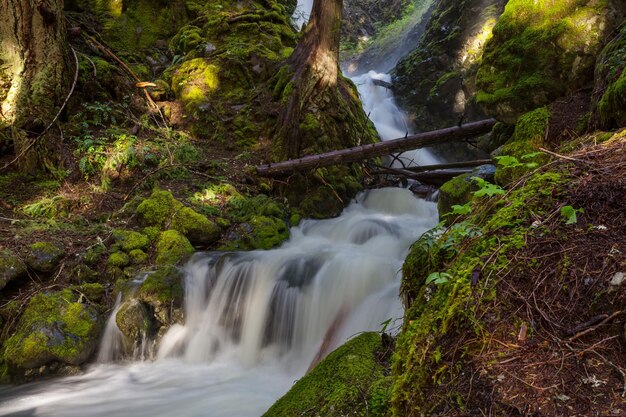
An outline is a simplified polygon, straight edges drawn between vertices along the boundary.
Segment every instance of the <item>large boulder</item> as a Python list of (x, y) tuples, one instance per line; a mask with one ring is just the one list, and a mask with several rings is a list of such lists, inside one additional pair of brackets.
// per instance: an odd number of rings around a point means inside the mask
[(476, 81), (479, 91), (476, 97), (477, 102), (487, 114), (495, 116), (498, 120), (514, 125), (520, 116), (534, 109), (546, 105), (561, 96), (579, 89), (593, 81), (595, 60), (610, 34), (618, 27), (624, 16), (624, 2), (609, 0), (600, 2), (593, 0), (540, 0), (532, 2), (525, 0), (510, 0), (493, 30), (493, 36), (487, 43)]
[(72, 365), (79, 365), (86, 361), (94, 351), (98, 343), (101, 327), (98, 313), (94, 306), (76, 292), (66, 288), (65, 290), (47, 293), (40, 293), (32, 297), (18, 323), (15, 332), (4, 342), (3, 358), (10, 366), (25, 369), (36, 368), (54, 361)]

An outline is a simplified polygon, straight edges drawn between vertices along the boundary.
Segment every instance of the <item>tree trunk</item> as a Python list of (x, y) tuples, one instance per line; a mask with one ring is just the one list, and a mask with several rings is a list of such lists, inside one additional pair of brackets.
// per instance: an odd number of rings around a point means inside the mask
[(320, 107), (329, 89), (342, 88), (338, 86), (339, 64), (339, 47), (343, 4), (342, 0), (315, 0), (313, 6), (310, 18), (301, 40), (288, 61), (293, 71), (292, 83), (293, 93), (287, 106), (283, 109), (279, 122), (280, 129), (279, 136), (282, 140), (284, 149), (283, 155), (287, 157), (295, 157), (300, 155), (303, 147), (303, 140), (300, 126), (307, 112)]
[(0, 0), (0, 65), (4, 67), (5, 77), (10, 80), (10, 86), (6, 94), (2, 94), (0, 125), (10, 130), (8, 136), (12, 139), (20, 171), (29, 173), (44, 168), (50, 169), (57, 165), (60, 141), (50, 133), (38, 138), (53, 119), (65, 97), (71, 80), (68, 47), (66, 41), (66, 29), (63, 11), (63, 0)]

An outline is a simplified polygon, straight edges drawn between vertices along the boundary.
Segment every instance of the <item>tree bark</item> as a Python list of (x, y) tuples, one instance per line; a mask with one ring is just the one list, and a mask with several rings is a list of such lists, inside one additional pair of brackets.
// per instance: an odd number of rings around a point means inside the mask
[(287, 105), (283, 110), (279, 119), (279, 138), (283, 141), (284, 157), (295, 157), (299, 155), (303, 147), (300, 125), (304, 116), (308, 112), (323, 106), (323, 102), (329, 100), (324, 97), (334, 89), (341, 88), (338, 84), (339, 74), (339, 47), (343, 6), (342, 0), (315, 0), (313, 6), (309, 21), (305, 28), (303, 36), (291, 56), (288, 63), (293, 71), (292, 83), (293, 87), (293, 93)]
[(63, 11), (63, 0), (0, 0), (0, 64), (4, 66), (5, 76), (10, 79), (10, 87), (0, 107), (0, 127), (8, 128), (18, 160), (19, 171), (31, 173), (42, 168), (49, 169), (57, 165), (60, 140), (49, 133), (39, 138), (54, 117), (68, 90), (71, 79), (68, 47), (66, 41), (66, 28)]

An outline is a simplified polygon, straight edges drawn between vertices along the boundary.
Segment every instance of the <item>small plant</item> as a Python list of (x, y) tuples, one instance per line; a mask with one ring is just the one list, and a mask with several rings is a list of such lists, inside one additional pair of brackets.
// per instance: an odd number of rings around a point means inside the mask
[(432, 284), (439, 285), (447, 283), (452, 278), (450, 274), (443, 272), (432, 272), (426, 279), (425, 284), (428, 285), (432, 283)]
[(568, 205), (561, 208), (560, 213), (564, 220), (566, 225), (575, 224), (577, 223), (577, 213), (584, 213), (584, 209), (582, 208), (575, 209), (570, 205)]
[(454, 205), (450, 208), (452, 208), (452, 214), (459, 215), (467, 215), (471, 214), (472, 210), (470, 201), (467, 203), (463, 205)]
[[(537, 168), (539, 164), (536, 162), (520, 162), (515, 156), (506, 155), (495, 157), (495, 158), (499, 167), (504, 168), (512, 168), (523, 167), (528, 169), (532, 169)], [(527, 154), (521, 156), (521, 160), (531, 160), (542, 154), (541, 152), (535, 152)]]
[(479, 197), (486, 196), (491, 197), (495, 195), (504, 195), (506, 191), (499, 186), (491, 183), (479, 177), (471, 177), (476, 182), (480, 189), (474, 192), (474, 196)]

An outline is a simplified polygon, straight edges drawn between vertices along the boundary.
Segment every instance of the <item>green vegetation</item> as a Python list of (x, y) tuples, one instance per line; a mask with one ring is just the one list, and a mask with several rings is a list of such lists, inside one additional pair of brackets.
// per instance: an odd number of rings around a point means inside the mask
[(333, 352), (310, 372), (296, 383), (287, 394), (280, 399), (265, 413), (263, 417), (296, 416), (340, 416), (351, 415), (386, 416), (388, 411), (391, 380), (387, 363), (390, 346), (383, 346), (380, 335), (375, 333), (364, 333), (351, 340)]
[(510, 0), (493, 30), (493, 36), (487, 44), (476, 82), (479, 89), (477, 101), (488, 113), (507, 123), (514, 124), (520, 116), (590, 82), (593, 78), (595, 59), (607, 37), (617, 24), (613, 19), (616, 7), (609, 1), (596, 2), (573, 0), (542, 1)]
[(98, 341), (100, 326), (97, 310), (91, 305), (85, 304), (79, 300), (79, 295), (68, 289), (59, 292), (41, 293), (34, 296), (29, 302), (12, 336), (5, 341), (3, 351), (3, 358), (9, 365), (24, 368), (35, 368), (53, 361), (58, 361), (77, 366), (87, 360), (95, 348)]
[(194, 248), (186, 237), (176, 230), (168, 230), (161, 233), (156, 245), (156, 259), (155, 261), (157, 265), (175, 265), (179, 263), (195, 252)]

